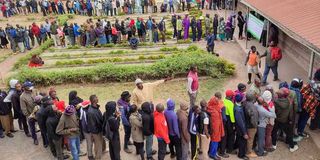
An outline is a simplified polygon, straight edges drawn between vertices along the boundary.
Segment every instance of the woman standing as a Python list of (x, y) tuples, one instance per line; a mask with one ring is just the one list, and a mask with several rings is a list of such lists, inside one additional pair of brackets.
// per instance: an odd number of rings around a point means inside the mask
[(225, 24), (223, 16), (222, 18), (221, 16), (218, 28), (218, 32), (220, 40), (223, 41), (224, 41), (225, 37)]
[(243, 29), (245, 22), (243, 15), (242, 17), (242, 13), (240, 10), (238, 13), (237, 21), (238, 19), (239, 34), (238, 39), (241, 40), (243, 39)]
[(98, 22), (96, 25), (95, 33), (97, 34), (98, 38), (98, 44), (101, 45), (105, 45), (107, 40), (106, 41), (106, 37), (104, 29)]
[(5, 32), (2, 28), (1, 26), (0, 29), (0, 33), (1, 47), (7, 48), (7, 44), (9, 43), (6, 37), (6, 33)]
[(129, 119), (130, 119), (131, 129), (132, 137), (134, 144), (136, 148), (136, 154), (139, 154), (141, 158), (141, 160), (144, 160), (144, 138), (142, 124), (142, 118), (140, 113), (139, 113), (136, 105), (132, 105), (132, 113)]

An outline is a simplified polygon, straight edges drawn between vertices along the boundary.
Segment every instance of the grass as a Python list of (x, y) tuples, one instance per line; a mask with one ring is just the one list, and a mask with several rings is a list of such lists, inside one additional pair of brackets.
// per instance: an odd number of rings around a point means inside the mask
[[(48, 91), (50, 87), (54, 87), (57, 91), (58, 96), (60, 100), (64, 100), (68, 103), (68, 95), (71, 90), (75, 90), (78, 92), (78, 96), (86, 100), (88, 99), (90, 95), (95, 94), (99, 97), (99, 103), (101, 106), (101, 110), (104, 110), (104, 106), (107, 101), (116, 100), (120, 97), (122, 91), (128, 90), (131, 93), (135, 86), (133, 82), (128, 82), (126, 83), (116, 83), (94, 84), (85, 84), (83, 85), (73, 84), (54, 86), (47, 87), (38, 89), (41, 91)], [(173, 80), (161, 85), (155, 88), (154, 95), (154, 103), (158, 103), (160, 102), (164, 103), (169, 97), (176, 101), (177, 105), (181, 101), (189, 101), (186, 89), (186, 80), (180, 80)], [(204, 78), (206, 79), (201, 79), (199, 83), (201, 88), (197, 100), (200, 101), (204, 99), (208, 101), (209, 99), (215, 92), (223, 90), (223, 86), (226, 80), (227, 79), (220, 79)]]

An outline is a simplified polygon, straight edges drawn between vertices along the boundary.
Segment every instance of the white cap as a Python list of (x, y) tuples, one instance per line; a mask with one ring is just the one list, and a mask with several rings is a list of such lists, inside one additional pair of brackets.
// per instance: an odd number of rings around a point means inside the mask
[(265, 101), (268, 103), (272, 100), (272, 93), (269, 91), (265, 91), (262, 95), (262, 97), (264, 100)]
[(135, 84), (143, 83), (143, 81), (139, 78), (138, 77), (135, 81)]

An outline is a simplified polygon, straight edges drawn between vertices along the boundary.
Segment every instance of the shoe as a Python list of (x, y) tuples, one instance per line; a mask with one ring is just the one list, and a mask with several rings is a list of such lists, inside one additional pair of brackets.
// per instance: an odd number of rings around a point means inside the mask
[(255, 158), (259, 156), (255, 153), (253, 152), (251, 152), (251, 153), (246, 156), (250, 158)]
[(221, 158), (217, 156), (213, 156), (209, 155), (209, 159), (210, 158), (214, 160), (221, 160)]
[(26, 137), (31, 137), (31, 135), (32, 134), (28, 133), (27, 132)]
[(229, 158), (229, 155), (225, 153), (222, 154), (218, 153), (219, 156), (223, 158)]
[(17, 132), (17, 130), (10, 130), (11, 133), (13, 133)]
[(298, 136), (292, 139), (294, 140), (292, 141), (296, 142), (300, 142), (303, 138), (304, 137)]
[(63, 159), (69, 159), (71, 157), (69, 155), (65, 155), (64, 154)]
[(305, 133), (299, 133), (299, 136), (303, 138), (309, 138), (309, 134), (308, 134), (304, 132)]
[(273, 81), (279, 81), (279, 79), (278, 78), (274, 78)]
[(38, 145), (39, 144), (38, 140), (34, 140), (34, 145)]
[(236, 152), (238, 151), (234, 150), (230, 152), (226, 152), (229, 154), (237, 155), (236, 154), (238, 153)]
[(249, 81), (247, 83), (248, 85), (252, 83), (253, 82)]
[(172, 153), (170, 151), (166, 151), (166, 155)]
[(44, 148), (46, 148), (48, 147), (48, 144), (46, 144), (42, 146), (44, 146)]
[(275, 151), (277, 147), (276, 145), (272, 145), (272, 147)]
[(80, 150), (80, 151), (79, 155), (78, 153), (79, 157), (87, 155), (87, 153)]
[(15, 136), (11, 133), (9, 133), (5, 135), (8, 136), (6, 137), (12, 138)]
[(132, 152), (129, 148), (125, 148), (124, 151), (127, 153), (132, 153)]
[(246, 156), (242, 157), (238, 157), (241, 159), (245, 160), (249, 160), (250, 158)]
[(266, 151), (268, 152), (272, 152), (276, 150), (273, 148), (267, 148)]
[(293, 146), (295, 147), (288, 149), (291, 151), (289, 152), (294, 152), (299, 149), (298, 145)]
[(5, 137), (2, 133), (2, 135), (0, 135), (0, 138), (4, 138)]
[(152, 155), (154, 155), (158, 152), (156, 150), (152, 150)]

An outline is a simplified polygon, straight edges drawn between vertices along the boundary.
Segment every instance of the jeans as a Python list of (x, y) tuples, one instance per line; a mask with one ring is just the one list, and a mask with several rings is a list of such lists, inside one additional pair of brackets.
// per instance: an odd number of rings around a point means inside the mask
[(272, 143), (275, 147), (276, 146), (277, 138), (278, 134), (277, 136), (278, 130), (283, 130), (285, 132), (286, 136), (286, 141), (289, 145), (290, 148), (293, 148), (294, 147), (293, 136), (293, 127), (291, 127), (291, 125), (287, 123), (283, 123), (275, 121), (275, 123), (274, 127), (272, 131)]
[(158, 139), (158, 160), (164, 160), (166, 153), (167, 144), (166, 143), (163, 139)]
[(80, 146), (80, 137), (78, 136), (76, 137), (68, 138), (68, 142), (70, 147), (71, 154), (73, 158), (73, 160), (79, 160)]
[(192, 30), (192, 40), (193, 42), (196, 41), (196, 31), (194, 30)]
[(89, 46), (90, 42), (90, 33), (88, 32), (86, 32), (86, 45), (84, 46)]
[(36, 120), (34, 119), (28, 119), (29, 128), (30, 128), (31, 135), (34, 140), (37, 140), (37, 138), (35, 126)]
[(18, 42), (18, 48), (19, 48), (21, 53), (24, 53), (25, 51), (24, 43), (22, 42)]
[(112, 42), (112, 36), (110, 35), (106, 35), (106, 43), (108, 44)]
[(298, 134), (303, 134), (304, 130), (309, 119), (309, 113), (306, 113), (308, 112), (304, 109), (302, 109), (302, 113), (301, 111), (300, 116), (298, 122), (298, 131), (297, 129)]
[(258, 127), (258, 149), (257, 154), (258, 156), (262, 156), (264, 154), (265, 138), (265, 134), (266, 128), (262, 127)]
[(129, 126), (124, 126), (125, 135), (124, 136), (124, 149), (128, 149), (128, 144), (130, 140), (131, 131), (131, 127)]
[(191, 159), (194, 159), (196, 155), (197, 145), (197, 135), (190, 134), (191, 138)]
[(211, 141), (210, 144), (210, 148), (209, 153), (210, 157), (217, 157), (217, 151), (219, 144), (219, 142), (215, 142)]
[(277, 70), (278, 66), (276, 65), (272, 67), (271, 67), (267, 65), (266, 64), (265, 69), (263, 74), (263, 78), (262, 82), (265, 83), (266, 83), (267, 79), (270, 69), (271, 69), (274, 75), (274, 79), (278, 79), (278, 71)]
[(153, 139), (153, 135), (149, 135), (151, 136), (147, 136), (145, 137), (146, 141), (146, 150), (147, 158), (152, 158), (152, 151)]
[(29, 51), (31, 49), (29, 39), (28, 37), (24, 39), (24, 44), (26, 49), (27, 48)]
[(159, 32), (155, 31), (153, 33), (153, 42), (156, 43), (158, 42), (158, 33)]
[(170, 141), (170, 142), (169, 146), (171, 155), (176, 155), (176, 159), (179, 160), (180, 160), (182, 155), (181, 148), (181, 140), (177, 135), (173, 136), (169, 135)]

